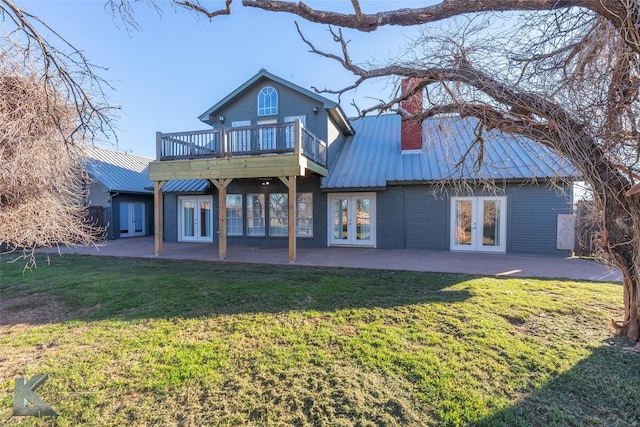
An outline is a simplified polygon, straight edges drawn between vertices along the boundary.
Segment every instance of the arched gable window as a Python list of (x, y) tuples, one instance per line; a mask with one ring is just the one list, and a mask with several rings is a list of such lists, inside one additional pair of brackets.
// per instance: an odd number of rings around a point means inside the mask
[(270, 86), (266, 86), (259, 91), (257, 102), (258, 100), (258, 108), (257, 115), (262, 116), (273, 115), (278, 114), (278, 96), (277, 92), (274, 88)]

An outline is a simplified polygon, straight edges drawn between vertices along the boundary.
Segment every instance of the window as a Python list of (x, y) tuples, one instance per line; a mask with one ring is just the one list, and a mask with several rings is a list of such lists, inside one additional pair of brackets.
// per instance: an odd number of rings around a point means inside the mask
[(265, 236), (265, 198), (264, 194), (259, 194), (251, 193), (247, 195), (247, 216), (246, 214), (247, 222), (247, 236)]
[(258, 95), (258, 116), (262, 116), (273, 115), (278, 114), (278, 95), (275, 89), (270, 86), (268, 86), (261, 89)]
[[(269, 204), (269, 214), (270, 218), (269, 225), (269, 236), (280, 236), (284, 237), (288, 236), (288, 193), (274, 193), (270, 195)], [(297, 193), (296, 216), (296, 237), (313, 237), (313, 193)]]
[[(289, 126), (285, 128), (285, 143), (287, 148), (291, 148), (294, 147), (295, 130), (293, 126)], [(297, 118), (300, 120), (303, 127), (306, 125), (306, 115), (300, 115), (298, 116), (288, 116), (284, 118), (284, 122), (286, 123), (295, 122)]]
[(270, 218), (269, 225), (269, 236), (288, 236), (288, 194), (284, 193), (272, 193), (270, 197), (269, 214)]
[(308, 192), (308, 193), (297, 193), (296, 220), (296, 233), (297, 237), (313, 237), (313, 193)]
[(243, 217), (242, 194), (228, 194), (226, 198), (227, 232), (227, 236), (242, 236), (244, 230)]

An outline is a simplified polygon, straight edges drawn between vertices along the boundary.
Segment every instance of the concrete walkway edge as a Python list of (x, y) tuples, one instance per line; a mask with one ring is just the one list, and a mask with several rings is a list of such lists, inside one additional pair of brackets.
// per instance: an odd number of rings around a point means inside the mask
[[(536, 277), (611, 282), (622, 282), (622, 276), (619, 270), (590, 260), (568, 257), (456, 252), (423, 250), (395, 250), (360, 248), (298, 248), (296, 261), (291, 264), (288, 260), (288, 249), (251, 245), (229, 244), (227, 257), (223, 260), (218, 259), (218, 250), (216, 244), (206, 243), (165, 243), (162, 259), (209, 261), (217, 262), (265, 264), (400, 270), (414, 271), (469, 274), (502, 277)], [(152, 236), (146, 236), (106, 241), (97, 246), (61, 248), (62, 254), (81, 254), (103, 256), (154, 258), (154, 240)], [(41, 251), (52, 253), (58, 250), (54, 248)]]

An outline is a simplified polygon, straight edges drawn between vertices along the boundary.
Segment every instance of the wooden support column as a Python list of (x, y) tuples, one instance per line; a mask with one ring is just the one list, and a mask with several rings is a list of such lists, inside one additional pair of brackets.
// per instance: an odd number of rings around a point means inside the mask
[(227, 254), (227, 232), (226, 203), (226, 188), (224, 185), (224, 179), (218, 179), (219, 185), (219, 258), (222, 259), (226, 258)]
[(297, 242), (296, 237), (296, 200), (297, 196), (296, 191), (296, 176), (289, 176), (288, 181), (289, 181), (288, 186), (289, 191), (288, 194), (288, 225), (289, 247), (289, 262), (293, 263), (296, 259), (297, 250), (296, 245)]
[(163, 199), (162, 188), (166, 181), (154, 181), (154, 225), (155, 247), (155, 255), (158, 256), (162, 255), (163, 249)]
[(218, 243), (219, 251), (219, 258), (222, 259), (226, 258), (227, 254), (227, 233), (226, 200), (226, 188), (233, 179), (224, 179), (222, 178), (217, 180), (210, 180), (218, 190), (219, 198), (218, 204), (219, 208), (219, 228), (218, 235), (219, 239)]

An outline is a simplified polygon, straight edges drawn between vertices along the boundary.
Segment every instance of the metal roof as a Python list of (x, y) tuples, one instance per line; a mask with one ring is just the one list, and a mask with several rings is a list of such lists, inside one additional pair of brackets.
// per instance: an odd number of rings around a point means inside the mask
[(152, 159), (121, 152), (90, 146), (85, 147), (86, 161), (86, 167), (88, 172), (91, 177), (106, 187), (109, 192), (147, 193), (153, 194), (148, 188), (153, 187), (153, 183), (148, 179), (148, 166)]
[(520, 136), (512, 136), (497, 130), (484, 131), (483, 163), (478, 170), (476, 163), (479, 146), (473, 147), (463, 164), (457, 165), (468, 150), (475, 138), (474, 131), (478, 121), (474, 118), (462, 118), (456, 115), (434, 117), (423, 121), (423, 149), (402, 153), (400, 140), (401, 118), (396, 114), (363, 117), (352, 122), (356, 133), (345, 142), (334, 165), (330, 166), (328, 176), (323, 179), (323, 189), (383, 188), (389, 183), (425, 182), (452, 179), (541, 179), (553, 177), (574, 177), (578, 175), (576, 169), (568, 162), (541, 144)]
[(201, 193), (205, 191), (209, 186), (209, 181), (202, 179), (190, 179), (188, 180), (171, 180), (165, 183), (165, 184), (162, 188), (162, 192), (167, 193), (176, 193), (180, 192), (187, 193)]

